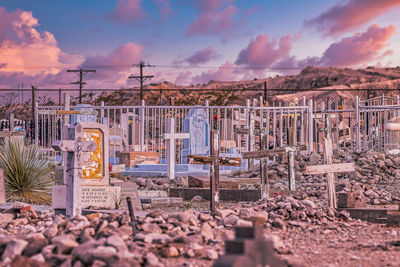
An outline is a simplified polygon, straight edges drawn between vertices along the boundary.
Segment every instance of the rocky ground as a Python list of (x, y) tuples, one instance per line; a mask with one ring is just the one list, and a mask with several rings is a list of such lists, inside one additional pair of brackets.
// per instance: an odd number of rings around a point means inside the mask
[[(264, 228), (264, 238), (272, 242), (275, 254), (285, 261), (286, 266), (398, 266), (400, 261), (400, 228), (351, 219), (347, 211), (338, 212), (326, 207), (326, 188), (323, 176), (304, 176), (303, 172), (306, 165), (314, 165), (322, 163), (321, 155), (316, 154), (309, 156), (296, 156), (297, 191), (293, 193), (287, 192), (287, 166), (283, 163), (270, 164), (271, 196), (268, 200), (254, 203), (222, 203), (219, 211), (211, 215), (207, 210), (208, 202), (191, 203), (191, 209), (185, 206), (174, 209), (151, 210), (137, 216), (135, 234), (127, 213), (102, 214), (96, 213), (67, 220), (61, 215), (54, 216), (51, 210), (40, 208), (37, 212), (23, 204), (17, 203), (0, 213), (0, 244), (1, 266), (182, 266), (211, 266), (220, 255), (224, 254), (225, 242), (234, 238), (234, 226), (250, 226), (256, 222)], [(356, 162), (356, 172), (338, 175), (337, 190), (344, 192), (358, 192), (369, 205), (397, 205), (399, 198), (400, 157), (388, 156), (378, 153), (369, 152), (360, 154), (341, 153), (333, 155), (336, 162)], [(127, 179), (135, 180), (141, 189), (164, 190), (170, 186), (165, 179)], [(235, 178), (256, 176), (257, 172), (252, 173), (235, 173)], [(187, 186), (187, 181), (181, 177), (173, 186)], [(256, 187), (260, 185), (241, 185)]]

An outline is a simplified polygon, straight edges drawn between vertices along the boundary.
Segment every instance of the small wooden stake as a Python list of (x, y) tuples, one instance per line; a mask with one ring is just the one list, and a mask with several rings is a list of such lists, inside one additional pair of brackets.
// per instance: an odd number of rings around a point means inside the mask
[[(336, 194), (335, 181), (335, 177), (334, 173), (328, 173), (326, 174), (327, 180), (328, 194), (329, 206), (335, 209), (337, 208)], [(325, 139), (324, 140), (324, 153), (325, 163), (328, 164), (332, 164), (332, 159), (333, 155), (332, 150), (332, 142), (331, 138), (327, 138)]]
[(128, 197), (126, 199), (128, 206), (129, 213), (131, 222), (132, 232), (133, 230), (133, 235), (137, 234), (136, 233), (136, 217), (135, 217), (132, 205), (131, 199), (132, 198)]
[(296, 190), (295, 187), (295, 153), (296, 149), (288, 148), (288, 169), (289, 185), (289, 189), (290, 191), (294, 191)]

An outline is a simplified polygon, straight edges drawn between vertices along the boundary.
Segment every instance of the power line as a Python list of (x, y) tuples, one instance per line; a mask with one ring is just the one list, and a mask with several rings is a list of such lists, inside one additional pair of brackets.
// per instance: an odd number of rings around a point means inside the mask
[(72, 69), (65, 70), (68, 72), (80, 73), (79, 74), (79, 81), (74, 82), (70, 82), (70, 84), (79, 84), (79, 103), (82, 103), (82, 89), (84, 84), (86, 84), (86, 82), (83, 82), (83, 76), (86, 74), (91, 72), (96, 73), (96, 70), (85, 69), (79, 68), (81, 69), (70, 70)]
[(132, 65), (140, 68), (140, 74), (139, 76), (131, 75), (127, 78), (130, 79), (135, 79), (139, 81), (140, 83), (140, 101), (144, 100), (143, 99), (143, 82), (148, 79), (150, 79), (154, 77), (153, 75), (143, 75), (143, 68), (146, 67), (154, 67), (148, 64), (149, 63), (145, 63), (142, 61), (141, 60), (139, 64)]
[[(188, 69), (186, 68), (195, 69), (248, 69), (253, 70), (251, 69), (258, 70), (297, 70), (305, 68), (303, 67), (272, 67), (250, 66), (234, 66), (230, 67), (216, 66), (209, 66), (187, 65), (144, 65), (150, 67), (169, 68)], [(83, 66), (84, 68), (101, 69), (129, 68), (133, 65), (86, 65), (88, 66)], [(11, 65), (6, 66), (12, 68), (35, 69), (39, 69), (64, 68), (59, 66), (33, 66)], [(132, 66), (138, 66), (141, 64), (136, 64)], [(317, 67), (323, 67), (322, 65)]]

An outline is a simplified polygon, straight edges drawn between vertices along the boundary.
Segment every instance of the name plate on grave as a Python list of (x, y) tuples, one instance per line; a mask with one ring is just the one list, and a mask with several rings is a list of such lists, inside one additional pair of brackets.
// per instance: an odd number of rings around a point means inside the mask
[(99, 179), (103, 178), (104, 174), (103, 153), (103, 132), (99, 129), (83, 129), (83, 141), (94, 141), (97, 145), (97, 150), (90, 152), (82, 152), (82, 179)]
[(126, 198), (129, 197), (131, 198), (132, 206), (134, 210), (142, 210), (141, 202), (139, 197), (138, 188), (136, 184), (132, 182), (121, 182), (113, 184), (121, 188), (121, 194), (122, 200), (121, 204), (123, 209), (128, 210), (128, 207), (127, 203)]
[[(116, 209), (116, 204), (122, 200), (121, 187), (117, 186), (82, 186), (82, 208), (97, 207), (101, 209)], [(52, 207), (55, 209), (66, 209), (66, 185), (61, 185), (59, 186), (52, 186)]]

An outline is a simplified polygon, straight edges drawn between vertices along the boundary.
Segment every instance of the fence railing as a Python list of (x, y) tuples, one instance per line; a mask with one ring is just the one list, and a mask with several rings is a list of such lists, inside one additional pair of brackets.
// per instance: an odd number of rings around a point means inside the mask
[[(221, 141), (220, 145), (222, 154), (235, 156), (247, 151), (259, 149), (260, 137), (237, 133), (234, 128), (253, 128), (253, 132), (262, 129), (268, 129), (267, 148), (271, 148), (300, 144), (307, 145), (308, 152), (316, 151), (321, 153), (323, 138), (332, 137), (334, 149), (349, 149), (353, 151), (366, 151), (372, 149), (378, 151), (389, 149), (399, 148), (400, 140), (400, 125), (398, 130), (386, 127), (391, 123), (399, 123), (400, 104), (398, 96), (391, 96), (383, 95), (378, 97), (362, 100), (356, 95), (352, 101), (314, 101), (305, 97), (290, 104), (281, 102), (271, 103), (260, 97), (252, 101), (247, 100), (240, 105), (212, 105), (206, 100), (204, 105), (180, 106), (165, 106), (149, 105), (144, 101), (139, 105), (105, 105), (104, 101), (97, 105), (89, 107), (73, 105), (69, 105), (70, 101), (63, 99), (63, 105), (44, 106), (36, 104), (34, 114), (34, 127), (30, 126), (31, 135), (44, 153), (50, 153), (52, 141), (62, 139), (62, 127), (70, 122), (73, 115), (67, 115), (56, 112), (63, 110), (81, 110), (80, 116), (92, 116), (95, 121), (108, 125), (110, 132), (110, 154), (113, 161), (117, 158), (119, 151), (154, 151), (159, 153), (160, 159), (165, 158), (165, 141), (162, 137), (167, 128), (167, 118), (173, 117), (177, 120), (175, 132), (183, 132), (188, 131), (188, 127), (197, 127), (197, 134), (209, 144), (209, 130), (214, 129), (219, 130)], [(184, 163), (188, 154), (200, 154), (208, 151), (200, 151), (208, 145), (201, 145), (192, 147), (184, 140), (177, 142), (177, 163)]]

